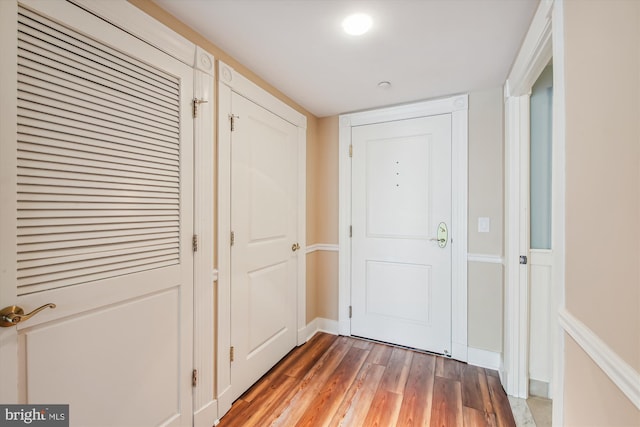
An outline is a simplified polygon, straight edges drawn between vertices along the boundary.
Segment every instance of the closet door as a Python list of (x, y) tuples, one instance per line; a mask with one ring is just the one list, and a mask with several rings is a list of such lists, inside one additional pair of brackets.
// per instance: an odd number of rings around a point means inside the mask
[[(15, 3), (7, 1), (0, 3), (3, 26), (3, 55), (12, 54), (16, 62), (3, 70), (2, 102), (16, 103), (2, 110), (2, 187), (0, 261), (2, 307), (16, 305), (27, 313), (45, 305), (44, 309), (27, 320), (8, 313), (0, 333), (1, 377), (0, 401), (29, 404), (70, 404), (70, 426), (107, 426), (192, 425), (191, 382), (193, 339), (193, 256), (190, 243), (193, 233), (193, 126), (190, 105), (193, 94), (193, 69), (69, 2), (57, 1)], [(3, 61), (15, 61), (4, 55)]]
[(234, 92), (232, 96), (233, 115), (239, 117), (232, 133), (231, 150), (231, 224), (235, 240), (231, 249), (231, 338), (234, 354), (231, 370), (234, 398), (238, 397), (296, 346), (297, 283), (299, 243), (297, 234), (298, 144), (298, 129), (292, 124)]

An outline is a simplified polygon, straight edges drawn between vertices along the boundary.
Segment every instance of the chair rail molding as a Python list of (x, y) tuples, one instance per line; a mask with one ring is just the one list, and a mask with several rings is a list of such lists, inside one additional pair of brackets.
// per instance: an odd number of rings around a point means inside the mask
[(589, 328), (566, 309), (561, 309), (558, 316), (560, 325), (563, 329), (589, 356), (596, 364), (634, 405), (640, 411), (640, 372), (637, 371), (624, 360)]
[(318, 243), (316, 244), (310, 245), (306, 247), (306, 253), (308, 254), (319, 251), (334, 252), (338, 252), (339, 250), (339, 245), (337, 244)]

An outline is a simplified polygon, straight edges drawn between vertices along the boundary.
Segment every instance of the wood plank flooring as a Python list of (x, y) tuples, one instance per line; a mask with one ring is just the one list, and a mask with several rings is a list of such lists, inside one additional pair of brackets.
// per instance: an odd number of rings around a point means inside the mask
[(463, 427), (479, 426), (516, 427), (509, 403), (496, 372), (472, 366), (449, 359), (368, 341), (319, 333), (306, 344), (295, 349), (234, 403), (231, 409), (221, 420), (219, 427), (243, 426), (367, 426), (418, 426)]

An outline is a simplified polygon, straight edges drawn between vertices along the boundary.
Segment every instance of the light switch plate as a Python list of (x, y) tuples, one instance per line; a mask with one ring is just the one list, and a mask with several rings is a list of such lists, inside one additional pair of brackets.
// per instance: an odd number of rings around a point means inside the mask
[(478, 232), (485, 233), (491, 232), (490, 231), (490, 218), (486, 217), (478, 217)]

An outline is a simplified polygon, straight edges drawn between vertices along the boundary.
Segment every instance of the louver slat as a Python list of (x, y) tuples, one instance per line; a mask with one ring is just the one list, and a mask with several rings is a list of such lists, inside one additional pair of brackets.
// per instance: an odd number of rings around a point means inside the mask
[(73, 141), (78, 139), (88, 144), (94, 144), (107, 143), (115, 145), (127, 147), (132, 150), (137, 147), (141, 149), (156, 150), (158, 155), (164, 153), (175, 159), (177, 152), (177, 147), (157, 140), (138, 137), (134, 138), (131, 134), (117, 132), (98, 132), (99, 129), (85, 129), (77, 127), (76, 123), (66, 121), (58, 117), (50, 117), (45, 121), (40, 121), (32, 119), (24, 115), (20, 117), (19, 132), (29, 135), (51, 135), (51, 139), (60, 139), (59, 134), (63, 134), (68, 141)]
[[(153, 67), (141, 62), (134, 60), (129, 56), (107, 46), (95, 44), (93, 40), (77, 33), (70, 33), (66, 27), (51, 21), (44, 22), (37, 14), (27, 10), (21, 10), (22, 18), (19, 23), (19, 29), (23, 32), (44, 40), (48, 40), (50, 44), (65, 47), (69, 50), (83, 52), (83, 56), (92, 57), (96, 63), (105, 64), (110, 67), (116, 65), (125, 68), (130, 76), (136, 76), (147, 84), (163, 87), (170, 86), (175, 94), (179, 93), (178, 86), (174, 81), (169, 81)], [(106, 64), (102, 60), (106, 54), (111, 61)]]
[[(171, 238), (167, 239), (156, 239), (152, 241), (139, 240), (130, 242), (124, 242), (120, 241), (113, 244), (104, 244), (100, 246), (93, 247), (89, 246), (83, 246), (76, 248), (65, 247), (57, 250), (49, 250), (42, 252), (35, 251), (18, 253), (18, 262), (27, 261), (45, 260), (52, 263), (58, 258), (72, 256), (83, 256), (89, 254), (98, 254), (96, 257), (104, 256), (112, 251), (129, 251), (129, 253), (135, 253), (150, 247), (161, 245), (168, 245), (172, 247), (177, 247), (177, 242)], [(22, 269), (22, 264), (19, 264), (20, 269)]]
[(145, 119), (137, 117), (125, 112), (119, 112), (114, 108), (118, 106), (108, 104), (103, 107), (78, 98), (74, 98), (36, 87), (30, 86), (24, 83), (19, 83), (18, 88), (21, 93), (21, 99), (32, 103), (59, 110), (58, 114), (67, 117), (73, 117), (70, 113), (84, 118), (93, 121), (104, 123), (116, 123), (120, 129), (134, 129), (143, 131), (161, 137), (175, 138), (179, 133), (177, 128), (166, 127), (157, 122), (147, 123)]
[(159, 121), (174, 126), (178, 126), (174, 112), (170, 109), (166, 108), (143, 99), (137, 98), (127, 93), (120, 92), (108, 87), (90, 85), (80, 80), (69, 78), (69, 75), (52, 68), (43, 69), (37, 62), (31, 62), (25, 58), (19, 58), (23, 73), (18, 76), (19, 82), (27, 83), (36, 87), (42, 87), (48, 90), (69, 94), (84, 99), (89, 99), (99, 104), (109, 104), (125, 110), (129, 108), (137, 111), (140, 116), (152, 121)]
[[(178, 124), (170, 121), (159, 115), (157, 111), (143, 111), (139, 105), (126, 105), (124, 100), (113, 97), (106, 100), (96, 99), (96, 95), (107, 96), (106, 94), (97, 92), (90, 94), (79, 92), (75, 89), (61, 86), (66, 81), (60, 80), (54, 85), (41, 78), (56, 79), (51, 75), (44, 75), (29, 69), (29, 75), (24, 74), (19, 76), (18, 88), (23, 92), (27, 92), (35, 96), (53, 99), (71, 105), (76, 105), (88, 110), (92, 109), (122, 118), (127, 119), (137, 118), (139, 120), (144, 120), (147, 125), (158, 129), (162, 129), (175, 134), (179, 131)], [(70, 84), (66, 86), (74, 86)]]
[(20, 8), (18, 42), (18, 229), (17, 233), (18, 285), (20, 295), (70, 286), (178, 264), (180, 252), (180, 83), (178, 79), (111, 48), (29, 11)]

